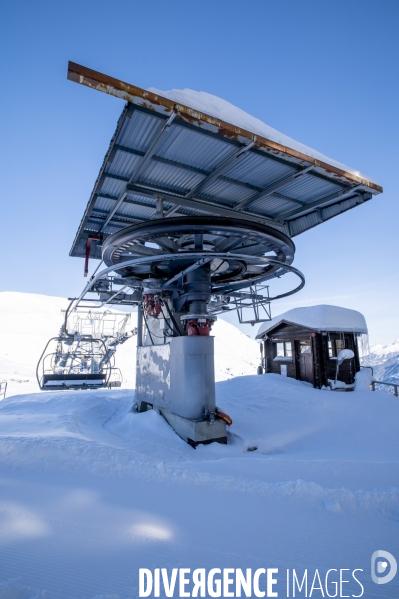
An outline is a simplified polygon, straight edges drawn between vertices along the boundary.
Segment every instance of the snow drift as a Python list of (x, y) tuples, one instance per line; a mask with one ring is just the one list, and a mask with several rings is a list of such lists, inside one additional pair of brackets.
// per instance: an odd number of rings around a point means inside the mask
[[(382, 392), (371, 392), (361, 385), (352, 394), (313, 389), (309, 384), (272, 374), (235, 377), (216, 383), (217, 405), (234, 419), (228, 433), (228, 445), (188, 446), (174, 432), (155, 409), (138, 415), (131, 411), (135, 388), (114, 390), (20, 393), (29, 383), (12, 382), (14, 395), (0, 401), (0, 599), (132, 599), (138, 596), (138, 568), (253, 568), (276, 567), (279, 571), (278, 596), (286, 596), (283, 574), (287, 568), (318, 570), (323, 577), (330, 568), (360, 568), (358, 575), (365, 588), (365, 598), (397, 599), (399, 589), (396, 579), (388, 585), (373, 585), (370, 576), (370, 556), (380, 547), (397, 555), (399, 532), (399, 404), (397, 398)], [(9, 373), (11, 378), (27, 376), (47, 338), (57, 333), (66, 300), (19, 294), (0, 294), (2, 366), (19, 371)], [(251, 368), (251, 349), (258, 360), (258, 345), (220, 320), (219, 372), (225, 376)], [(134, 361), (134, 343), (124, 346), (128, 368)], [(346, 585), (346, 595), (359, 595), (359, 586)]]
[(319, 331), (327, 331), (350, 332), (365, 334), (368, 332), (366, 322), (364, 316), (359, 312), (354, 310), (331, 305), (314, 305), (316, 306), (294, 308), (286, 312), (275, 317), (270, 321), (263, 323), (260, 327), (258, 333), (258, 337), (263, 333), (273, 328), (282, 321), (310, 328)]

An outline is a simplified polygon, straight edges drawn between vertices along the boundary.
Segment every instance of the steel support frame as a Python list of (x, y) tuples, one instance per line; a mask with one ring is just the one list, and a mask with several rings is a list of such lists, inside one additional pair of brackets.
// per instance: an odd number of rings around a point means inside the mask
[[(253, 203), (258, 200), (263, 199), (274, 194), (275, 192), (284, 187), (296, 179), (299, 178), (314, 169), (314, 165), (311, 165), (285, 177), (281, 178), (268, 186), (264, 189), (258, 193), (237, 203), (234, 207), (234, 209), (239, 211)], [(303, 205), (305, 204), (299, 201), (292, 198), (292, 202), (297, 202)]]
[[(155, 188), (151, 186), (136, 183), (132, 185), (128, 184), (128, 191), (140, 195), (154, 199), (158, 196), (170, 203), (200, 211), (221, 216), (237, 217), (237, 213), (234, 209), (224, 205), (197, 197), (188, 199), (184, 196), (180, 196), (165, 191), (160, 188)], [(249, 221), (263, 224), (267, 224), (281, 231), (284, 230), (284, 226), (273, 220), (254, 213), (243, 212), (239, 213), (239, 217)], [(165, 217), (172, 216), (171, 210), (165, 214)]]
[[(302, 165), (306, 164), (313, 168), (312, 176), (331, 181), (331, 173), (335, 178), (334, 183), (340, 186), (359, 184), (363, 186), (365, 192), (379, 193), (383, 191), (380, 186), (353, 174), (299, 152), (215, 118), (127, 83), (69, 61), (68, 68), (68, 79), (96, 90), (104, 92), (126, 100), (128, 102), (118, 122), (117, 129), (103, 165), (96, 186), (92, 193), (73, 244), (70, 254), (75, 254), (77, 243), (84, 230), (94, 204), (96, 191), (99, 187), (104, 177), (107, 164), (111, 163), (116, 149), (114, 143), (118, 136), (125, 119), (131, 116), (132, 112), (136, 110), (165, 121), (175, 112), (179, 126), (194, 130), (201, 134), (215, 137), (236, 146), (254, 142), (253, 152), (271, 160), (280, 162), (297, 169)], [(251, 203), (256, 200), (254, 196), (244, 199)], [(181, 165), (181, 168), (196, 168), (186, 165)], [(281, 215), (273, 221), (278, 223), (281, 219)], [(258, 193), (266, 193), (260, 189)]]
[[(177, 113), (173, 112), (163, 123), (161, 128), (156, 133), (147, 151), (129, 179), (127, 179), (127, 184), (124, 191), (123, 191), (118, 199), (116, 204), (110, 212), (108, 217), (100, 229), (100, 231), (104, 229), (122, 204), (127, 194), (127, 185), (135, 182), (138, 178), (143, 170), (144, 169), (155, 152), (159, 144), (161, 143), (163, 134), (169, 127)], [(105, 172), (105, 177), (108, 175)]]
[(140, 302), (137, 306), (137, 347), (141, 347), (143, 344), (143, 314), (141, 305)]
[[(273, 195), (300, 205), (307, 205), (302, 201), (276, 193), (280, 189), (287, 185), (294, 180), (309, 172), (314, 171), (314, 165), (298, 169), (292, 162), (289, 166), (296, 169), (295, 172), (288, 175), (263, 188), (249, 183), (225, 176), (221, 173), (217, 174), (219, 178), (232, 184), (246, 188), (256, 193), (242, 200), (235, 205), (234, 209), (238, 211), (248, 206), (258, 200)], [(211, 176), (213, 172), (202, 169), (159, 156), (153, 155), (150, 160), (172, 166), (179, 169), (203, 175), (206, 178)], [(116, 144), (111, 152), (112, 159), (108, 159), (108, 163), (112, 162), (114, 154), (118, 151), (135, 155), (141, 157), (146, 156), (144, 152)], [(104, 175), (126, 182), (128, 178), (108, 173)], [(262, 156), (267, 160), (276, 160), (274, 156)], [(315, 171), (312, 175), (318, 179), (323, 178)], [(336, 184), (342, 186), (341, 181)], [(170, 215), (174, 209), (176, 208), (171, 208)], [(203, 180), (198, 184), (203, 184)], [(118, 199), (113, 196), (112, 199)], [(100, 193), (103, 197), (107, 197)]]
[[(133, 266), (145, 264), (154, 260), (154, 257), (144, 257), (126, 261), (106, 268), (91, 278), (86, 286), (77, 300), (77, 305), (92, 288), (97, 281), (112, 272), (120, 270), (129, 266)], [(297, 287), (290, 291), (271, 298), (270, 301), (272, 301), (292, 295), (304, 287), (305, 283), (304, 275), (297, 269), (280, 261), (265, 257), (257, 257), (257, 259), (265, 264), (269, 264), (281, 267), (281, 270), (294, 273), (301, 281)], [(212, 258), (242, 260), (250, 260), (254, 257), (243, 254), (234, 254), (218, 252), (188, 252), (183, 256), (188, 259), (200, 260), (207, 257)], [(260, 283), (268, 278), (267, 273), (263, 276), (256, 277), (245, 282), (239, 282), (243, 288)], [(227, 284), (220, 288), (214, 287), (211, 294), (223, 294), (225, 288), (234, 291), (238, 290), (233, 288), (236, 286), (233, 282), (229, 287)], [(176, 258), (176, 254), (172, 253), (162, 255), (162, 260), (172, 260)], [(137, 285), (131, 285), (131, 287), (140, 287), (143, 285), (138, 283)]]
[(307, 204), (301, 208), (295, 209), (282, 214), (278, 218), (285, 221), (294, 217), (303, 216), (312, 211), (316, 208), (322, 207), (333, 202), (337, 199), (341, 201), (352, 195), (361, 195), (360, 189), (364, 186), (358, 185), (351, 188), (347, 189), (325, 196), (323, 196), (312, 202)]

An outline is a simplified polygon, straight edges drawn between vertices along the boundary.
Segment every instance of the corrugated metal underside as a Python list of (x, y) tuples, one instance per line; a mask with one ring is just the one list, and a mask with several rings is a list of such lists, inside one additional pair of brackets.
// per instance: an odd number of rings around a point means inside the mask
[(371, 198), (370, 189), (363, 185), (346, 183), (327, 173), (321, 173), (316, 164), (279, 156), (212, 131), (197, 124), (190, 124), (176, 116), (173, 120), (162, 113), (129, 103), (124, 108), (71, 250), (73, 256), (84, 256), (88, 236), (99, 237), (92, 245), (91, 256), (100, 257), (100, 243), (111, 234), (130, 224), (143, 222), (161, 216), (157, 210), (157, 199), (162, 201), (163, 216), (196, 215), (203, 214), (240, 217), (249, 220), (266, 223), (291, 236), (297, 235)]

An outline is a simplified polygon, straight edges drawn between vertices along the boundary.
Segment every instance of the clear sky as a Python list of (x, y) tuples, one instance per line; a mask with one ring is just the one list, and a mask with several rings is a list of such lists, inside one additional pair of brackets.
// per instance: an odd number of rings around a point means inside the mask
[(384, 194), (357, 208), (295, 238), (297, 249), (294, 265), (305, 273), (307, 283), (304, 291), (273, 306), (273, 316), (295, 306), (330, 303), (363, 311), (369, 324), (371, 342), (387, 343), (399, 338), (398, 297), (399, 157), (399, 0), (235, 0), (175, 1), (97, 0), (19, 1), (3, 3), (0, 26), (1, 68), (1, 161), (1, 219), (0, 240), (2, 260), (1, 290), (31, 292), (63, 296), (76, 295), (83, 287), (83, 261), (68, 255), (76, 231), (124, 102), (66, 80), (67, 61), (71, 60), (145, 88), (190, 88), (218, 95), (288, 135), (371, 176), (384, 187)]

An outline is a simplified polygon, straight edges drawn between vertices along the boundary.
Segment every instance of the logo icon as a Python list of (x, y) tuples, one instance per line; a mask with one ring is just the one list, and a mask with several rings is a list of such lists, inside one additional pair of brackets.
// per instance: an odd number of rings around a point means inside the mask
[[(373, 553), (371, 560), (371, 577), (374, 583), (379, 584), (385, 584), (391, 581), (395, 577), (397, 570), (397, 564), (396, 560), (392, 554), (386, 551), (378, 550)], [(387, 572), (384, 576), (380, 576), (386, 572)]]

